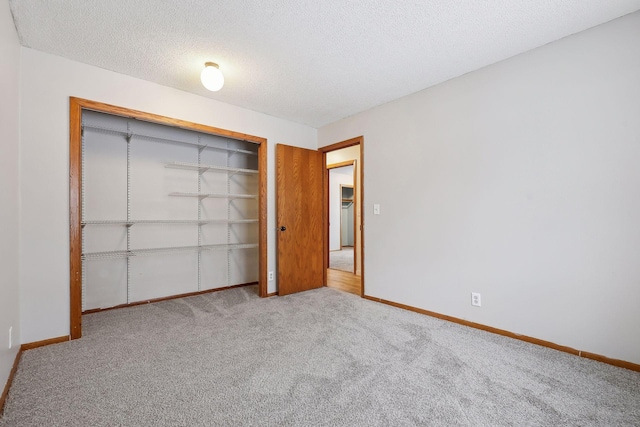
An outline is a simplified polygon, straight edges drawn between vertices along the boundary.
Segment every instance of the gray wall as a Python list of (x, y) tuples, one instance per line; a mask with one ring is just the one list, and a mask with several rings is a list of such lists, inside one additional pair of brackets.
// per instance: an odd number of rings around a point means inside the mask
[[(0, 2), (0, 392), (4, 387), (20, 344), (19, 327), (18, 253), (19, 206), (18, 190), (19, 96), (19, 82), (20, 48), (17, 35), (9, 8), (8, 2)], [(9, 349), (9, 327), (13, 327), (13, 347)]]
[[(366, 294), (473, 321), (619, 359), (640, 363), (640, 167), (640, 13), (635, 13), (319, 129), (319, 147), (364, 134)], [(483, 307), (471, 307), (470, 292), (481, 292)], [(381, 203), (381, 215), (372, 215), (372, 204)]]

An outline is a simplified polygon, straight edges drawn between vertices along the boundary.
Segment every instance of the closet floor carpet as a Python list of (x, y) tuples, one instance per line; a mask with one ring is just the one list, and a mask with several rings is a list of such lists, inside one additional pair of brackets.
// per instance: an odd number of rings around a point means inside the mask
[(573, 425), (640, 425), (640, 373), (619, 368), (362, 299), (357, 296), (327, 288), (281, 297), (259, 299), (253, 286), (170, 301), (85, 315), (83, 339), (25, 351), (9, 394), (1, 426), (170, 426), (257, 425), (335, 426), (456, 425), (471, 426), (528, 425), (544, 426)]

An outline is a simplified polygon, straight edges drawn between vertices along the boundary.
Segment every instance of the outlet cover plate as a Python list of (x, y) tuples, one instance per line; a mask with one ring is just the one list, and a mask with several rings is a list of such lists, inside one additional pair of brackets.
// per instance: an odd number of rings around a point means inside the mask
[(481, 305), (481, 295), (480, 293), (472, 292), (471, 295), (471, 304), (474, 306), (480, 307)]

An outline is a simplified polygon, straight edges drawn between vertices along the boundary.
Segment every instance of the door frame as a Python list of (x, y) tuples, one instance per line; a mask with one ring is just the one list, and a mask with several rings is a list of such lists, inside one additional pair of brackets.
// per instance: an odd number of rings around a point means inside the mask
[[(359, 174), (354, 173), (354, 197), (359, 205), (361, 215), (360, 222), (360, 245), (361, 289), (360, 296), (364, 298), (365, 292), (365, 258), (364, 231), (365, 227), (364, 214), (364, 136), (356, 137), (319, 148), (318, 151), (323, 152), (323, 164), (325, 167), (325, 171), (323, 175), (323, 192), (324, 202), (323, 237), (324, 243), (323, 247), (324, 253), (323, 284), (327, 287), (327, 270), (329, 266), (329, 169), (326, 164), (327, 160), (327, 153), (349, 147), (359, 145), (360, 149), (360, 161), (356, 164), (359, 169)], [(351, 160), (342, 164), (330, 165), (334, 167), (344, 166), (350, 164), (354, 164), (355, 160)], [(355, 241), (354, 244), (354, 270), (356, 265), (355, 256)], [(357, 212), (353, 219), (357, 218)]]
[[(258, 179), (259, 265), (258, 288), (260, 297), (267, 297), (267, 139), (260, 137), (187, 121), (98, 102), (80, 98), (69, 97), (69, 127), (70, 131), (69, 150), (69, 171), (70, 185), (69, 190), (70, 258), (70, 339), (77, 339), (82, 337), (82, 220), (81, 204), (82, 190), (82, 110), (99, 112), (204, 133), (250, 142), (258, 145)], [(215, 291), (217, 289), (170, 297), (173, 298)]]

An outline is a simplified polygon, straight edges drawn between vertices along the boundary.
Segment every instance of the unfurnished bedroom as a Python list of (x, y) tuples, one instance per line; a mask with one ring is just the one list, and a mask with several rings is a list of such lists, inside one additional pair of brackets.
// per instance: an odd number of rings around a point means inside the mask
[(640, 426), (640, 190), (640, 0), (460, 1), (401, 2), (287, 1), (162, 1), (0, 0), (0, 396), (0, 426)]

